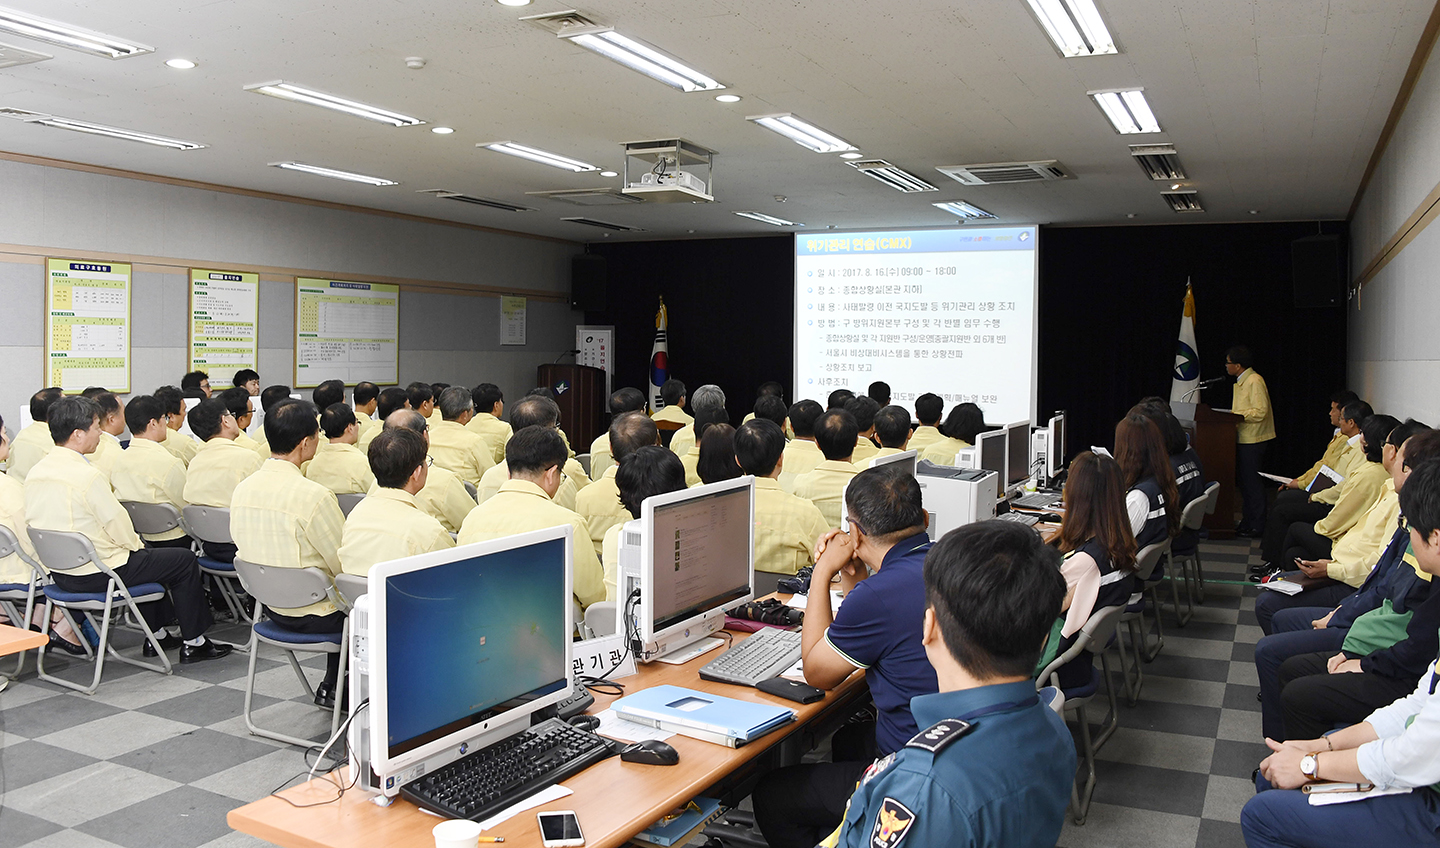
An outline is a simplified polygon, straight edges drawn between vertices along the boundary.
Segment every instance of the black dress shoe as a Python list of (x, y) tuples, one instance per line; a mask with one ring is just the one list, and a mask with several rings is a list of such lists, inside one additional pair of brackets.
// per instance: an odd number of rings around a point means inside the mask
[(86, 651), (82, 646), (70, 642), (52, 632), (49, 637), (50, 641), (46, 649), (49, 650), (59, 649), (73, 656), (85, 656)]
[[(183, 639), (178, 636), (164, 635), (159, 638), (159, 642), (162, 648), (167, 651), (176, 649), (183, 645)], [(151, 641), (147, 639), (142, 646), (142, 656), (148, 658), (153, 658), (157, 656), (157, 652)]]
[[(323, 682), (316, 687), (314, 702), (317, 706), (327, 709), (333, 709), (335, 702), (335, 685)], [(348, 687), (343, 693), (341, 704), (342, 711), (348, 711)]]
[(200, 662), (224, 657), (231, 653), (233, 647), (229, 645), (220, 645), (207, 639), (204, 643), (198, 646), (182, 645), (179, 657), (179, 663), (186, 664)]

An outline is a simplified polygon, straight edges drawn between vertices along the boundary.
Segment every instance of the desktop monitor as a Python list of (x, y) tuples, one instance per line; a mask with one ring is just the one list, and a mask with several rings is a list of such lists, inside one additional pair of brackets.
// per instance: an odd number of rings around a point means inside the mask
[(1048, 451), (1046, 472), (1048, 479), (1055, 480), (1066, 467), (1065, 417), (1064, 413), (1056, 413), (1050, 420), (1048, 428)]
[(375, 777), (375, 790), (394, 796), (403, 784), (477, 749), (530, 727), (531, 715), (568, 697), (572, 693), (571, 640), (573, 629), (571, 556), (574, 530), (567, 525), (382, 563), (370, 570), (364, 615), (356, 638), (368, 640), (368, 660), (360, 671), (368, 674), (368, 728), (370, 767)]
[(976, 449), (980, 468), (995, 472), (1001, 482), (1000, 488), (1002, 492), (1008, 479), (1007, 469), (1008, 453), (1008, 429), (996, 429), (977, 434)]
[(1003, 478), (1007, 487), (1019, 485), (1027, 480), (1031, 474), (1030, 457), (1030, 421), (1020, 421), (1005, 426), (1007, 449), (1007, 472)]
[[(746, 476), (647, 498), (642, 504), (640, 517), (625, 524), (621, 532), (617, 594), (617, 631), (630, 639), (636, 660), (680, 662), (716, 646), (702, 640), (724, 627), (725, 610), (753, 599), (754, 521), (754, 477)], [(638, 601), (631, 600), (637, 590)]]

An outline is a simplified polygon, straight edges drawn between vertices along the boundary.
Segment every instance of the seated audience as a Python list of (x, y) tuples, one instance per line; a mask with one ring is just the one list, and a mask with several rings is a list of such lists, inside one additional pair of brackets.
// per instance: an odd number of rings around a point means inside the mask
[(698, 388), (688, 400), (687, 409), (693, 417), (687, 424), (675, 433), (669, 444), (670, 449), (684, 461), (686, 456), (698, 442), (699, 435), (698, 424), (702, 414), (709, 412), (708, 420), (715, 422), (729, 422), (725, 393), (717, 385), (707, 384)]
[(708, 484), (736, 478), (743, 475), (736, 461), (734, 443), (735, 429), (727, 423), (716, 423), (703, 432), (698, 450), (699, 456), (696, 469), (700, 484)]
[(872, 440), (875, 433), (875, 417), (880, 409), (879, 405), (869, 397), (862, 396), (853, 398), (847, 401), (844, 408), (855, 417), (859, 431), (852, 457), (852, 462), (858, 465), (863, 465), (865, 461), (873, 457), (878, 453), (878, 449)]
[(258, 396), (260, 392), (260, 377), (257, 371), (248, 368), (237, 370), (234, 374), (232, 380), (233, 387), (245, 389), (250, 396)]
[[(616, 478), (619, 466), (612, 462), (592, 484), (576, 495), (576, 511), (586, 522), (589, 537), (598, 555), (602, 553), (605, 536), (609, 529), (630, 519), (621, 501)], [(658, 428), (652, 420), (639, 409), (620, 413), (614, 418), (606, 435), (605, 451), (612, 452), (616, 462), (622, 463), (639, 448), (659, 444)], [(639, 394), (637, 389), (622, 390)]]
[(89, 460), (109, 480), (115, 463), (124, 450), (118, 437), (125, 432), (124, 405), (116, 395), (100, 387), (93, 387), (81, 392), (83, 396), (95, 401), (100, 410), (101, 438), (94, 453), (90, 455)]
[(372, 382), (362, 381), (355, 385), (352, 392), (353, 410), (357, 420), (358, 428), (357, 448), (364, 454), (371, 440), (383, 430), (382, 421), (373, 417), (377, 410), (379, 387)]
[(369, 462), (356, 446), (358, 439), (358, 423), (351, 407), (340, 400), (325, 408), (321, 415), (320, 427), (327, 440), (318, 446), (313, 458), (303, 468), (306, 478), (323, 486), (335, 494), (363, 494), (369, 492), (376, 481)]
[[(1121, 469), (1126, 490), (1125, 503), (1130, 525), (1138, 550), (1164, 542), (1178, 533), (1182, 508), (1179, 499), (1173, 470), (1160, 430), (1150, 418), (1133, 412), (1118, 423), (1115, 430), (1114, 456)], [(1150, 575), (1138, 575), (1143, 581)]]
[(877, 412), (874, 419), (874, 427), (875, 437), (881, 446), (872, 457), (863, 461), (857, 459), (853, 462), (860, 471), (870, 467), (874, 460), (898, 454), (907, 450), (907, 444), (911, 434), (911, 421), (909, 413), (905, 408), (890, 404)]
[(958, 452), (973, 445), (979, 434), (987, 429), (981, 409), (973, 403), (960, 403), (952, 408), (940, 430), (941, 437), (933, 441), (916, 457), (920, 460), (926, 460), (938, 465), (955, 466)]
[(11, 479), (23, 483), (31, 468), (53, 449), (55, 444), (51, 437), (46, 418), (49, 407), (63, 396), (61, 389), (53, 387), (40, 390), (29, 399), (29, 407), (32, 423), (19, 431), (12, 444), (6, 472)]
[(772, 402), (766, 402), (766, 408), (770, 411), (770, 415), (774, 416), (774, 410), (778, 408), (781, 420), (776, 420), (776, 423), (784, 426), (783, 422), (784, 412), (789, 408), (784, 399), (784, 386), (776, 381), (767, 381), (758, 387), (756, 393), (756, 400), (751, 412), (746, 415), (741, 423), (745, 423), (757, 417), (766, 417), (760, 413), (761, 399), (769, 398), (778, 403), (778, 407)]
[(410, 407), (427, 419), (427, 423), (433, 426), (443, 419), (436, 413), (434, 388), (431, 384), (418, 381), (409, 384), (405, 389)]
[[(424, 512), (437, 520), (448, 533), (457, 533), (465, 518), (476, 505), (476, 501), (469, 493), (460, 479), (453, 473), (437, 465), (427, 458), (427, 476), (425, 484), (415, 496), (418, 507)], [(385, 430), (400, 428), (407, 429), (421, 435), (428, 447), (429, 441), (428, 425), (423, 416), (407, 407), (401, 407), (390, 412), (382, 424)]]
[(783, 399), (775, 395), (762, 395), (756, 399), (752, 412), (746, 417), (746, 421), (753, 420), (757, 418), (769, 420), (781, 427), (784, 432), (788, 408)]
[[(727, 414), (723, 407), (696, 408), (690, 432), (691, 437), (702, 436), (713, 426), (728, 422)], [(698, 468), (700, 457), (700, 446), (698, 441), (690, 441), (684, 453), (676, 452), (679, 457), (686, 472), (687, 485), (692, 487), (701, 484)], [(670, 447), (674, 451), (674, 441)]]
[(828, 395), (826, 410), (843, 410), (846, 402), (855, 397), (854, 392), (848, 389), (841, 388), (833, 391)]
[(191, 397), (199, 399), (207, 399), (211, 397), (211, 390), (208, 373), (198, 370), (186, 374), (181, 378), (180, 388), (185, 397)]
[(796, 478), (815, 469), (825, 458), (815, 441), (814, 431), (815, 423), (824, 412), (817, 401), (806, 399), (797, 402), (788, 409), (785, 425), (792, 437), (784, 449), (784, 471), (779, 479), (781, 487), (791, 492)]
[(842, 409), (832, 409), (820, 416), (815, 425), (814, 439), (825, 459), (813, 469), (795, 478), (793, 494), (811, 500), (819, 509), (831, 528), (839, 528), (845, 488), (856, 475), (857, 471), (851, 460), (858, 428), (853, 416)]
[(271, 455), (263, 427), (263, 415), (268, 415), (271, 410), (280, 404), (292, 399), (290, 386), (274, 385), (264, 388), (260, 394), (262, 411), (262, 424), (258, 431), (254, 450), (262, 461), (269, 459)]
[(888, 383), (881, 381), (871, 382), (867, 390), (867, 396), (876, 402), (878, 408), (882, 408), (891, 404), (891, 390)]
[(909, 449), (916, 449), (921, 459), (926, 449), (944, 437), (939, 428), (941, 421), (944, 405), (943, 399), (934, 393), (924, 393), (917, 398), (914, 405), (918, 425), (911, 435), (908, 444)]
[(640, 518), (643, 501), (651, 496), (685, 490), (684, 470), (675, 454), (662, 446), (650, 445), (637, 448), (617, 467), (614, 479), (621, 503), (625, 511), (624, 520), (608, 528), (602, 543), (603, 581), (606, 601), (617, 601), (619, 537), (625, 521)]
[(345, 573), (366, 576), (374, 564), (453, 547), (455, 541), (437, 520), (420, 509), (415, 498), (427, 482), (427, 442), (420, 434), (405, 428), (393, 428), (382, 433), (372, 442), (368, 459), (377, 486), (346, 516), (338, 553), (341, 568)]
[[(151, 504), (169, 504), (180, 512), (185, 506), (186, 467), (183, 462), (164, 448), (163, 443), (168, 430), (164, 422), (165, 414), (159, 401), (148, 395), (133, 396), (125, 407), (125, 419), (132, 436), (128, 448), (120, 452), (110, 475), (111, 485), (118, 501)], [(177, 527), (159, 534), (141, 535), (142, 540), (151, 546), (190, 548), (190, 539), (183, 528)]]
[[(820, 689), (834, 689), (857, 669), (864, 669), (877, 717), (876, 723), (848, 723), (831, 738), (832, 761), (779, 768), (762, 778), (752, 795), (757, 823), (771, 848), (809, 848), (834, 829), (844, 814), (845, 800), (872, 761), (898, 752), (920, 730), (911, 711), (912, 698), (938, 692), (936, 672), (925, 657), (924, 629), (926, 601), (923, 568), (931, 543), (925, 531), (927, 519), (916, 478), (891, 467), (859, 472), (845, 496), (850, 533), (833, 530), (820, 538), (802, 630), (803, 671), (806, 682)], [(833, 616), (827, 587), (838, 577), (845, 601)], [(850, 416), (841, 410), (832, 410), (826, 416)]]
[(652, 411), (651, 416), (660, 428), (663, 440), (668, 447), (676, 432), (692, 423), (691, 415), (685, 411), (687, 400), (687, 391), (684, 383), (673, 377), (667, 379), (660, 389), (662, 405), (660, 409)]
[(247, 434), (253, 420), (254, 404), (250, 394), (244, 388), (232, 387), (221, 392), (216, 398), (222, 401), (235, 419), (240, 432), (235, 439), (235, 443), (254, 452), (258, 447), (258, 442)]
[[(1156, 397), (1144, 399), (1132, 409), (1131, 413), (1139, 413), (1153, 421), (1160, 430), (1175, 480), (1178, 498), (1178, 506), (1181, 512), (1192, 502), (1205, 496), (1207, 486), (1198, 456), (1189, 445), (1188, 438), (1181, 424), (1171, 412), (1168, 402)], [(1173, 549), (1177, 552), (1193, 550), (1198, 543), (1199, 537), (1198, 531), (1180, 528), (1173, 541)]]
[(485, 471), (494, 466), (493, 452), (489, 442), (482, 436), (465, 427), (474, 415), (474, 401), (468, 389), (457, 385), (442, 390), (438, 406), (442, 421), (430, 421), (430, 452), (437, 463), (455, 473), (463, 479), (477, 486)]
[[(614, 467), (615, 463), (611, 450), (608, 431), (598, 436), (592, 443), (589, 449), (590, 457), (589, 477), (597, 482), (604, 477), (608, 469)], [(645, 397), (638, 389), (627, 387), (616, 391), (609, 397), (609, 411), (613, 421), (626, 413), (645, 410)]]
[(163, 386), (156, 389), (153, 396), (160, 402), (166, 414), (165, 421), (168, 430), (163, 443), (164, 447), (188, 466), (199, 450), (201, 442), (181, 432), (187, 421), (187, 413), (184, 394), (177, 388), (172, 386)]
[(480, 383), (471, 392), (474, 415), (465, 425), (467, 429), (481, 436), (490, 448), (492, 463), (498, 463), (504, 460), (504, 450), (505, 444), (513, 433), (512, 426), (499, 418), (504, 414), (504, 395), (500, 388), (492, 383)]
[[(210, 399), (197, 404), (188, 415), (191, 430), (205, 442), (187, 469), (184, 496), (185, 503), (216, 507), (230, 507), (234, 491), (240, 482), (259, 470), (263, 463), (253, 451), (236, 444), (235, 439), (239, 432), (238, 424), (221, 399)], [(209, 546), (206, 554), (225, 561), (231, 560), (210, 553)]]
[[(516, 433), (525, 428), (533, 426), (559, 431), (560, 411), (554, 400), (543, 395), (531, 394), (517, 402), (511, 412), (511, 423)], [(553, 495), (555, 502), (567, 510), (573, 511), (576, 506), (579, 490), (590, 481), (582, 466), (574, 458), (570, 458), (566, 457), (559, 487)], [(489, 469), (483, 474), (478, 486), (477, 500), (482, 504), (500, 490), (505, 481), (510, 478), (508, 462), (502, 461)]]
[[(843, 846), (899, 845), (906, 837), (923, 846), (1053, 846), (1065, 821), (1076, 764), (1074, 744), (1064, 721), (1037, 697), (1030, 675), (1046, 633), (1058, 611), (1066, 587), (1055, 571), (1054, 552), (1025, 528), (993, 521), (958, 528), (935, 544), (924, 563), (926, 606), (922, 628), (924, 650), (938, 677), (939, 692), (913, 697), (911, 708), (921, 731), (891, 758), (875, 763), (851, 798), (832, 844)], [(875, 834), (891, 834), (880, 844)]]
[[(1312, 494), (1302, 490), (1284, 490), (1279, 494), (1267, 520), (1266, 531), (1262, 538), (1261, 556), (1265, 565), (1259, 573), (1267, 573), (1282, 563), (1286, 533), (1291, 524), (1297, 522), (1312, 524), (1326, 517), (1338, 500), (1341, 488), (1337, 485), (1331, 485)], [(1320, 467), (1327, 467), (1333, 472), (1348, 478), (1351, 463), (1364, 454), (1361, 442), (1361, 426), (1364, 420), (1374, 414), (1369, 404), (1356, 398), (1338, 407), (1331, 402), (1331, 419), (1339, 429), (1319, 462), (1301, 478), (1308, 476), (1307, 486), (1320, 474)]]
[(741, 426), (733, 438), (735, 461), (742, 472), (755, 477), (754, 542), (755, 594), (759, 597), (775, 591), (778, 580), (814, 563), (814, 544), (830, 527), (818, 508), (810, 501), (784, 491), (778, 481), (783, 465), (786, 442), (779, 426), (768, 420), (758, 418)]

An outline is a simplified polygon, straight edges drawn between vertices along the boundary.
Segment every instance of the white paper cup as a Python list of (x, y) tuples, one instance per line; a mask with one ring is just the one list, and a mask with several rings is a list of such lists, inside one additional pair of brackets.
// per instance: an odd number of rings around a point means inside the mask
[(482, 831), (480, 824), (469, 820), (459, 819), (444, 821), (434, 827), (432, 832), (435, 840), (436, 848), (478, 848), (478, 839)]

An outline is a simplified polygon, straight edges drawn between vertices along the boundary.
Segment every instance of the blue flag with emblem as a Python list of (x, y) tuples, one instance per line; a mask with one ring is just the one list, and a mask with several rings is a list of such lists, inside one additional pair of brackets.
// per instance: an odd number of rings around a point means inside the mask
[(1174, 361), (1170, 399), (1173, 402), (1183, 402), (1191, 400), (1186, 395), (1199, 387), (1200, 368), (1194, 328), (1195, 320), (1195, 305), (1193, 291), (1187, 278), (1187, 285)]

